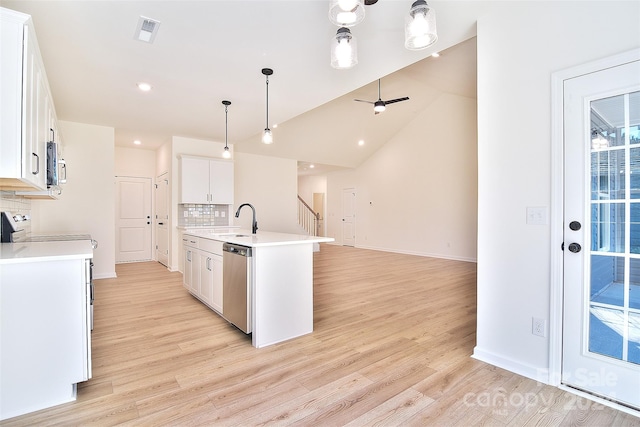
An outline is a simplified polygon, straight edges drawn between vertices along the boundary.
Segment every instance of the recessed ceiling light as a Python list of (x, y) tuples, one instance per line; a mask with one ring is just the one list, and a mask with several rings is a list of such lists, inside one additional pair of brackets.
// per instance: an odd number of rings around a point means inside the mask
[(359, 140), (358, 143), (359, 146), (363, 146), (365, 144), (364, 140)]
[(152, 87), (150, 84), (143, 82), (139, 82), (141, 83), (137, 83), (137, 87), (142, 91), (149, 91), (153, 88)]
[(313, 169), (315, 166), (314, 164), (310, 164), (309, 167)]
[(431, 56), (435, 58), (437, 58), (441, 55), (437, 52), (434, 52)]
[(141, 141), (139, 140), (135, 140), (132, 142), (136, 145), (141, 145)]
[(273, 127), (274, 129), (278, 127), (278, 124), (273, 123), (275, 124), (272, 125), (272, 129)]

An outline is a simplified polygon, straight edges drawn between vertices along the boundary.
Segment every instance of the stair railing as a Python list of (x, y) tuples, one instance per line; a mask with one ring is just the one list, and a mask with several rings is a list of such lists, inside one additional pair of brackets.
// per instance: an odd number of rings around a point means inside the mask
[(320, 215), (319, 213), (315, 213), (313, 209), (298, 195), (298, 223), (309, 235), (316, 236), (318, 235), (318, 230)]

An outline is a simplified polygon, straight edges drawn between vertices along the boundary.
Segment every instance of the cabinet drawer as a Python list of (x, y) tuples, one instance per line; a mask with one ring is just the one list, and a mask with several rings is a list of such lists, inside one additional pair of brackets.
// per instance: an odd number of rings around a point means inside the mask
[(208, 252), (219, 255), (222, 255), (222, 248), (223, 242), (213, 240), (205, 239), (200, 239), (198, 248), (202, 250)]
[(198, 245), (200, 239), (196, 237), (188, 235), (184, 235), (182, 239), (183, 245), (190, 247), (197, 248), (199, 247), (199, 243)]

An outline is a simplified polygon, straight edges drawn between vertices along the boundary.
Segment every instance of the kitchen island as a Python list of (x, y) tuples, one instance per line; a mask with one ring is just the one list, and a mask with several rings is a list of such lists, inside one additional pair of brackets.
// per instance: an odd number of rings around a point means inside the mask
[(76, 384), (91, 379), (91, 321), (90, 317), (91, 291), (90, 262), (94, 255), (90, 239), (58, 242), (0, 243), (0, 420), (71, 401), (76, 399)]
[[(254, 235), (248, 230), (229, 229), (231, 230), (202, 230), (185, 232), (186, 242), (198, 246), (212, 245), (220, 247), (224, 242), (251, 248), (252, 256), (248, 259), (247, 307), (253, 346), (260, 348), (313, 332), (313, 259), (314, 245), (325, 242), (333, 242), (334, 238), (260, 231)], [(216, 303), (208, 305), (225, 318), (224, 307)], [(185, 267), (185, 280), (189, 280), (188, 273)], [(213, 290), (214, 301), (218, 292)], [(222, 275), (231, 273), (226, 270)], [(212, 258), (217, 255), (214, 251)]]

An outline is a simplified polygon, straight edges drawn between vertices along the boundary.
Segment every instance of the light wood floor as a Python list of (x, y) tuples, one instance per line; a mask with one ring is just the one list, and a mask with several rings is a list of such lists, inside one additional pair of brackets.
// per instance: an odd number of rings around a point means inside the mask
[(475, 343), (476, 307), (476, 264), (325, 245), (315, 256), (314, 333), (264, 349), (252, 348), (250, 339), (191, 297), (181, 285), (181, 273), (170, 273), (158, 263), (118, 264), (118, 279), (96, 280), (95, 325), (93, 336), (93, 379), (79, 386), (78, 401), (2, 422), (8, 426), (41, 425), (242, 425), (362, 426), (367, 425), (466, 426), (470, 425), (513, 426), (536, 425), (640, 425), (639, 419), (470, 358)]

